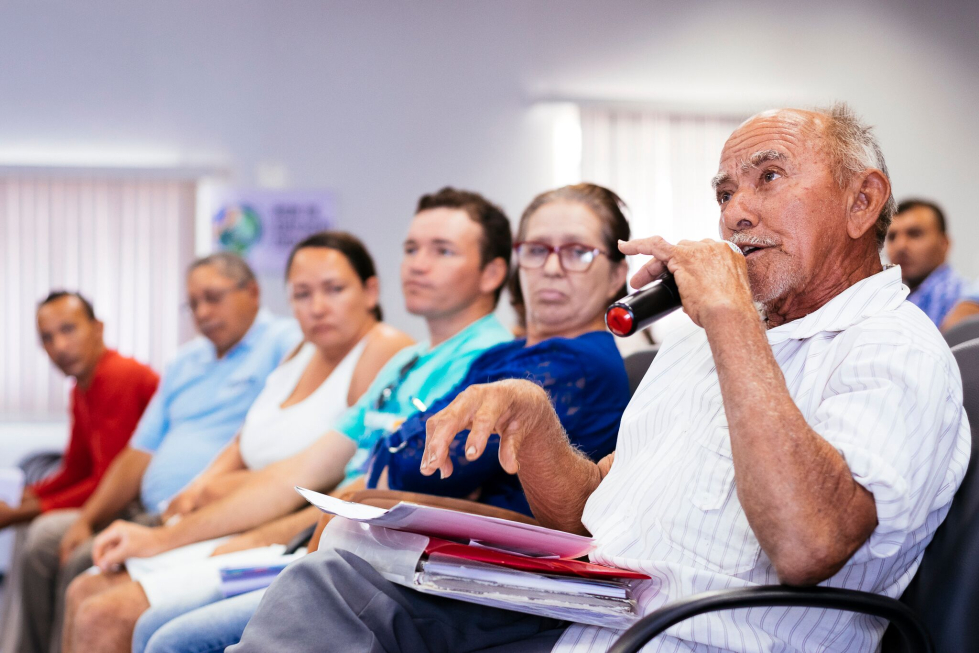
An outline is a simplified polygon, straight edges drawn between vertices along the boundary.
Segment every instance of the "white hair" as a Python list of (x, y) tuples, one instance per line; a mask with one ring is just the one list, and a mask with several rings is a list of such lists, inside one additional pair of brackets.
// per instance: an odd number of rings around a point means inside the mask
[[(826, 132), (829, 137), (829, 145), (834, 160), (836, 181), (842, 187), (846, 186), (854, 176), (860, 174), (869, 169), (877, 169), (889, 180), (889, 174), (879, 142), (872, 132), (872, 127), (861, 121), (846, 103), (838, 102), (826, 108), (816, 109), (815, 112), (827, 121)], [(875, 226), (878, 249), (883, 246), (886, 234), (896, 209), (896, 201), (891, 193), (880, 212)]]
[(257, 281), (254, 272), (245, 260), (240, 256), (232, 252), (222, 251), (196, 259), (190, 264), (187, 271), (188, 275), (198, 268), (204, 266), (213, 266), (221, 275), (242, 287), (251, 282)]

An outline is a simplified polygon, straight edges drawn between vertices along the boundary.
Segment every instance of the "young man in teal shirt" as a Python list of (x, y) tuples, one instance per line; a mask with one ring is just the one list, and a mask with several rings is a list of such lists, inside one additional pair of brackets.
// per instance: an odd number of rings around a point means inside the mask
[[(483, 351), (513, 337), (493, 314), (509, 272), (509, 259), (512, 245), (509, 221), (502, 211), (477, 194), (447, 188), (421, 198), (404, 244), (401, 272), (402, 288), (408, 312), (425, 318), (430, 339), (397, 353), (379, 373), (367, 393), (334, 424), (334, 429), (300, 454), (267, 467), (232, 495), (187, 515), (176, 524), (152, 529), (129, 523), (114, 523), (96, 542), (96, 561), (104, 570), (133, 556), (146, 557), (184, 545), (265, 525), (232, 541), (230, 548), (246, 548), (284, 542), (316, 521), (320, 512), (313, 508), (280, 518), (304, 503), (292, 488), (296, 485), (327, 491), (338, 485), (360, 484), (361, 467), (375, 442), (398, 427), (408, 417), (444, 395), (464, 377), (470, 365)], [(121, 650), (128, 650), (136, 620), (150, 606), (143, 588), (125, 573), (103, 574), (99, 581), (84, 580), (97, 594), (84, 599), (86, 619), (75, 620), (74, 650), (86, 650), (85, 645), (97, 639), (103, 650), (111, 650), (109, 642), (118, 639)], [(202, 605), (221, 597), (201, 597)], [(74, 597), (88, 594), (75, 588)]]

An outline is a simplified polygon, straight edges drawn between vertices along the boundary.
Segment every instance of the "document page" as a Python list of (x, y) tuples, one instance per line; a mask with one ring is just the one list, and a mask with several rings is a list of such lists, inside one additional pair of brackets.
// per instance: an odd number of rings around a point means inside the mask
[(375, 526), (466, 542), (474, 540), (493, 547), (533, 556), (568, 558), (577, 558), (588, 554), (594, 547), (593, 539), (583, 536), (503, 519), (402, 502), (389, 509), (384, 509), (345, 501), (303, 488), (297, 487), (297, 491), (313, 505), (325, 512)]

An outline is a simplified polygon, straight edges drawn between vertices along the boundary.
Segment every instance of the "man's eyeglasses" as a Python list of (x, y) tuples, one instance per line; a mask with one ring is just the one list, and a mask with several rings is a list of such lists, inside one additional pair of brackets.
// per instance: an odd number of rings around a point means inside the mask
[(244, 288), (248, 282), (242, 282), (235, 285), (221, 289), (206, 289), (199, 298), (191, 298), (181, 306), (194, 314), (200, 305), (215, 306), (223, 302), (227, 295), (232, 292)]
[(514, 247), (519, 267), (530, 269), (543, 267), (552, 253), (557, 253), (560, 264), (563, 270), (567, 272), (582, 272), (587, 270), (599, 254), (608, 255), (602, 249), (579, 243), (569, 243), (555, 247), (545, 243), (524, 241), (515, 243)]

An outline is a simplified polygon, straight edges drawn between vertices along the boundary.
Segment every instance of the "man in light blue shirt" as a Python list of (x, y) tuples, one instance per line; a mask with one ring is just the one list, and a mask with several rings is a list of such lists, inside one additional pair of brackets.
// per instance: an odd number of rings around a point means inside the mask
[(134, 433), (129, 447), (152, 456), (142, 476), (139, 499), (148, 513), (161, 513), (176, 494), (214, 459), (238, 431), (249, 408), (263, 387), (267, 376), (297, 344), (302, 335), (293, 321), (273, 317), (267, 310), (258, 311), (244, 336), (221, 357), (213, 342), (200, 337), (183, 348), (167, 368), (160, 386)]
[[(99, 536), (97, 563), (104, 569), (133, 556), (149, 556), (187, 544), (266, 525), (242, 538), (252, 546), (287, 542), (292, 536), (315, 522), (319, 513), (313, 508), (280, 518), (304, 503), (292, 486), (301, 485), (326, 491), (341, 483), (350, 483), (362, 476), (361, 465), (377, 439), (397, 428), (406, 418), (437, 400), (462, 380), (473, 361), (488, 348), (512, 339), (512, 334), (492, 315), (507, 277), (512, 243), (509, 222), (502, 211), (474, 193), (445, 189), (421, 198), (404, 244), (401, 272), (402, 287), (408, 312), (425, 318), (429, 338), (396, 354), (381, 370), (368, 390), (318, 441), (299, 454), (271, 465), (231, 495), (184, 516), (179, 522), (158, 529), (118, 522)], [(115, 632), (121, 634), (118, 648), (142, 652), (154, 630), (177, 613), (221, 599), (205, 585), (191, 587), (174, 605), (152, 605), (138, 582), (118, 582), (121, 574), (107, 575), (106, 583), (117, 583), (107, 591), (88, 596), (81, 607), (91, 618), (74, 630), (75, 650), (84, 650), (86, 644), (97, 641), (108, 651)], [(213, 621), (206, 615), (207, 633), (194, 626), (185, 632), (196, 649), (219, 650), (237, 640), (254, 605), (224, 602), (232, 614)], [(147, 607), (136, 633), (132, 635), (136, 619)], [(72, 590), (82, 594), (81, 583)]]
[(952, 327), (966, 319), (975, 318), (979, 313), (979, 279), (966, 287), (959, 301), (947, 315), (941, 326), (941, 331), (946, 332)]
[(936, 326), (941, 326), (946, 316), (958, 301), (965, 287), (965, 280), (952, 269), (946, 261), (951, 242), (947, 232), (946, 219), (940, 207), (932, 202), (919, 199), (908, 199), (899, 204), (887, 233), (885, 243), (888, 260), (901, 267), (902, 279), (911, 291), (907, 300), (920, 308)]
[(189, 480), (196, 476), (237, 433), (249, 408), (270, 373), (302, 337), (297, 325), (291, 320), (276, 319), (260, 308), (260, 290), (250, 267), (238, 256), (221, 252), (194, 262), (187, 275), (189, 305), (202, 337), (183, 347), (166, 371), (131, 440), (110, 467), (94, 493), (79, 511), (61, 511), (35, 521), (28, 533), (23, 576), (24, 607), (20, 652), (56, 650), (59, 644), (65, 591), (70, 580), (90, 566), (92, 534), (119, 514), (148, 523)]

